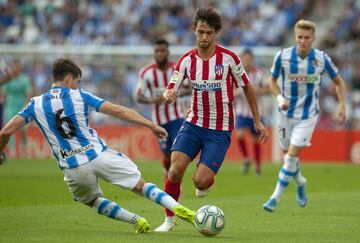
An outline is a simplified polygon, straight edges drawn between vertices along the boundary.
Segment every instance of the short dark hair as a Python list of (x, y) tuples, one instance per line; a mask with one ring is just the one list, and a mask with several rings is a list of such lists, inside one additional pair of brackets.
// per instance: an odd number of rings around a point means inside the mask
[(249, 54), (251, 56), (253, 56), (253, 53), (251, 48), (245, 48), (243, 52), (242, 51), (242, 55)]
[(221, 15), (217, 12), (216, 12), (214, 8), (208, 7), (210, 8), (198, 8), (195, 13), (193, 20), (193, 25), (196, 27), (199, 21), (207, 23), (210, 26), (214, 28), (216, 32), (220, 31), (222, 27), (222, 22)]
[(63, 58), (57, 58), (52, 65), (52, 71), (53, 81), (63, 80), (67, 74), (71, 74), (73, 78), (77, 78), (80, 74), (80, 78), (82, 76), (82, 72), (78, 65), (73, 61), (71, 59)]
[(169, 45), (169, 44), (167, 40), (162, 38), (161, 39), (157, 39), (154, 43), (154, 45), (165, 45), (168, 49)]

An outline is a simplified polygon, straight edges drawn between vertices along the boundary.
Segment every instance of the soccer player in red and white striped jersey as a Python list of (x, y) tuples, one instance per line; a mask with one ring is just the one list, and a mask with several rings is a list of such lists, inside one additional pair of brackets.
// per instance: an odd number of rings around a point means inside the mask
[(165, 176), (167, 176), (167, 173), (170, 166), (170, 149), (184, 120), (183, 108), (181, 102), (175, 102), (171, 104), (168, 104), (162, 101), (162, 95), (170, 81), (171, 76), (175, 68), (175, 63), (169, 61), (169, 49), (168, 51), (169, 43), (164, 39), (158, 39), (154, 44), (154, 55), (155, 62), (147, 65), (140, 70), (139, 75), (139, 79), (136, 92), (138, 102), (144, 104), (153, 105), (152, 118), (153, 122), (163, 127), (168, 133), (168, 137), (165, 139), (159, 139), (159, 144), (164, 156), (162, 162), (163, 163)]
[[(246, 103), (246, 98), (245, 94), (242, 89), (236, 89), (235, 92), (236, 100), (235, 102), (236, 106), (235, 110), (236, 116), (235, 131), (238, 145), (243, 155), (243, 170), (242, 170), (244, 174), (248, 173), (251, 162), (250, 156), (247, 145), (245, 141), (245, 135), (246, 131), (250, 131), (252, 138), (252, 144), (254, 153), (255, 169), (256, 174), (259, 175), (261, 174), (261, 147), (258, 141), (258, 133), (255, 128), (252, 113), (250, 107)], [(252, 82), (259, 99), (259, 96), (266, 94), (270, 94), (270, 90), (269, 86), (267, 82), (266, 71), (262, 68), (258, 66), (254, 63), (254, 57), (252, 52), (250, 49), (246, 49), (241, 55), (241, 59), (243, 63), (244, 69)], [(260, 111), (262, 111), (262, 106), (260, 99), (258, 103)]]
[[(234, 127), (234, 112), (233, 103), (234, 97), (233, 93), (235, 87), (242, 86), (247, 96), (254, 117), (255, 127), (260, 131), (260, 142), (266, 141), (268, 136), (267, 132), (260, 120), (255, 93), (237, 55), (222, 46), (216, 44), (216, 35), (222, 28), (221, 17), (213, 8), (201, 8), (196, 11), (193, 21), (193, 29), (196, 39), (196, 47), (187, 53), (179, 60), (167, 89), (162, 96), (167, 103), (174, 103), (177, 99), (177, 92), (184, 78), (188, 79), (192, 85), (192, 102), (184, 123), (172, 147), (171, 164), (164, 190), (177, 199), (180, 193), (180, 184), (185, 171), (188, 166), (201, 150), (200, 160), (197, 166), (193, 179), (197, 197), (206, 196), (209, 187), (213, 184), (215, 175), (220, 167), (230, 144), (231, 132)], [(168, 214), (164, 223), (154, 231), (172, 231), (175, 226), (174, 218)]]

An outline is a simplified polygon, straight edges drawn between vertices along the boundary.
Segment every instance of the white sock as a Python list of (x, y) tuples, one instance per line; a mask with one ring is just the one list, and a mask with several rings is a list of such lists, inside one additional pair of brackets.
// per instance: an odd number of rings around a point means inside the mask
[(175, 223), (175, 217), (173, 216), (166, 216), (165, 218), (165, 222), (171, 223)]
[(286, 188), (287, 188), (292, 179), (295, 174), (296, 176), (297, 168), (298, 157), (292, 157), (287, 154), (286, 154), (284, 158), (284, 164), (279, 173), (279, 178), (275, 189), (271, 197), (276, 199), (276, 201), (279, 201)]
[(159, 189), (155, 184), (149, 183), (145, 183), (142, 190), (144, 196), (155, 202), (160, 205), (172, 211), (175, 206), (179, 205), (180, 204), (176, 201), (169, 195), (165, 192)]
[(300, 166), (298, 166), (298, 173), (294, 176), (294, 180), (297, 186), (301, 186), (305, 184), (306, 180), (305, 177), (303, 177), (300, 171)]
[(120, 207), (119, 205), (112, 201), (104, 198), (103, 198), (98, 197), (95, 201), (93, 207), (96, 212), (105, 216), (118, 220), (134, 224), (136, 221), (140, 216), (130, 212)]

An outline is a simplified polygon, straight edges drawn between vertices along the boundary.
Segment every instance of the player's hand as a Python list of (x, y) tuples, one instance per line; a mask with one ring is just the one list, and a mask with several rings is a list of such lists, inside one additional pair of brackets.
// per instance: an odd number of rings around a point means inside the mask
[(345, 104), (341, 103), (340, 105), (339, 103), (338, 112), (338, 123), (339, 125), (343, 125), (346, 119), (346, 109)]
[(170, 89), (166, 89), (162, 96), (164, 102), (168, 104), (171, 103), (175, 102), (177, 98), (177, 94), (173, 91), (175, 90)]
[(258, 140), (260, 143), (264, 143), (268, 140), (269, 136), (269, 133), (266, 128), (260, 120), (259, 122), (255, 122), (254, 125), (255, 129), (257, 130), (259, 134), (258, 136)]
[(161, 139), (164, 139), (168, 137), (168, 133), (167, 132), (164, 128), (159, 126), (155, 124), (154, 124), (152, 128), (153, 133), (158, 137)]
[(278, 105), (281, 108), (279, 109), (286, 110), (289, 108), (289, 103), (287, 99), (285, 98), (280, 94), (276, 96), (276, 98)]
[(3, 152), (0, 157), (0, 165), (3, 165), (4, 164), (6, 160), (6, 156), (4, 152)]

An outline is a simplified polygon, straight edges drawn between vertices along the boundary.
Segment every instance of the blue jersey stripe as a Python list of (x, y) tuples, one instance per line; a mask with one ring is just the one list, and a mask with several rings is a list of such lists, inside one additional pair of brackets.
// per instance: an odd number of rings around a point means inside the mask
[[(290, 99), (289, 106), (287, 114), (288, 117), (293, 118), (294, 116), (296, 106), (298, 98), (298, 85), (296, 81), (290, 81)], [(290, 72), (293, 74), (297, 74), (298, 72), (298, 65), (296, 49), (297, 48), (293, 47), (291, 52), (290, 63)]]
[(305, 119), (309, 118), (309, 112), (310, 108), (313, 98), (314, 83), (307, 83), (306, 86), (306, 95), (304, 105), (303, 113), (301, 119)]
[[(305, 119), (309, 118), (309, 112), (311, 104), (312, 104), (314, 87), (314, 83), (307, 83), (306, 86), (306, 94), (305, 98), (304, 107), (301, 119)], [(314, 66), (315, 58), (315, 50), (312, 48), (310, 52), (308, 57), (308, 61), (307, 74), (314, 74), (315, 72), (315, 64)]]
[[(80, 90), (80, 94), (83, 100), (84, 109), (84, 113), (86, 120), (85, 119), (86, 125), (89, 129), (89, 133), (94, 137), (94, 135), (93, 128), (92, 130), (89, 126), (89, 111), (88, 104), (86, 102), (86, 97), (84, 93)], [(99, 142), (102, 146), (102, 151), (105, 151), (107, 147), (104, 144), (102, 140), (98, 137), (98, 140)]]
[(315, 64), (314, 66), (315, 60), (315, 50), (312, 48), (309, 54), (308, 60), (308, 64), (307, 73), (310, 74), (315, 74)]
[(281, 66), (281, 61), (282, 53), (282, 49), (280, 53), (277, 57), (275, 61), (275, 64), (272, 75), (274, 78), (278, 78), (280, 72)]
[[(51, 106), (51, 100), (48, 101), (47, 98), (49, 98), (49, 91), (48, 93), (43, 95), (42, 98), (43, 106), (43, 110), (46, 120), (48, 124), (48, 127), (55, 136), (61, 148), (61, 149), (65, 149), (69, 151), (71, 150), (71, 145), (64, 139), (60, 136), (56, 128), (55, 119), (55, 114)], [(65, 159), (68, 164), (70, 168), (74, 168), (78, 167), (78, 163), (75, 157), (73, 156)]]
[(30, 111), (34, 119), (34, 120), (37, 124), (42, 133), (49, 144), (53, 153), (53, 154), (56, 159), (58, 163), (58, 165), (61, 169), (59, 162), (59, 159), (55, 152), (53, 148), (53, 145), (51, 144), (49, 139), (46, 133), (45, 132), (43, 127), (40, 122), (39, 122), (34, 109), (34, 105), (33, 105), (29, 107), (30, 109)]
[(324, 53), (325, 66), (325, 70), (329, 73), (330, 78), (333, 79), (337, 74), (333, 68), (332, 67), (329, 60), (328, 61), (328, 56)]
[[(79, 143), (83, 147), (91, 143), (86, 139), (86, 138), (82, 132), (76, 117), (76, 114), (74, 110), (74, 105), (71, 98), (70, 93), (70, 89), (66, 88), (62, 88), (60, 92), (65, 94), (66, 95), (62, 95), (61, 98), (62, 104), (63, 102), (64, 112), (65, 116), (70, 117), (76, 130), (76, 138)], [(91, 149), (86, 151), (85, 152), (89, 160), (89, 161), (97, 157), (97, 153), (94, 149)]]

